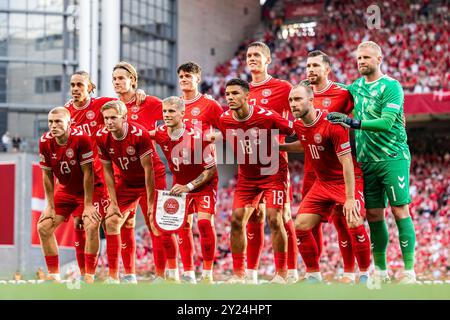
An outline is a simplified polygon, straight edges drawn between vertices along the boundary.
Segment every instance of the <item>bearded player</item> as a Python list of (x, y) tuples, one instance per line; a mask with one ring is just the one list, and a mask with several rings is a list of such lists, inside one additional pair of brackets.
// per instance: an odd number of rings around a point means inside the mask
[[(366, 283), (368, 279), (368, 270), (370, 266), (370, 241), (363, 224), (365, 216), (363, 190), (363, 181), (362, 172), (351, 153), (351, 148), (349, 138), (349, 131), (339, 126), (334, 126), (327, 121), (325, 113), (320, 110), (316, 110), (313, 103), (314, 97), (313, 91), (309, 86), (299, 85), (292, 89), (289, 97), (292, 113), (298, 120), (293, 123), (298, 138), (297, 147), (301, 143), (305, 152), (305, 161), (310, 163), (314, 171), (316, 178), (305, 197), (301, 202), (296, 220), (296, 230), (299, 241), (299, 250), (306, 267), (307, 272), (305, 278), (309, 282), (318, 282), (322, 280), (319, 265), (319, 253), (317, 244), (311, 231), (323, 218), (327, 218), (333, 209), (335, 214), (344, 215), (346, 224), (350, 232), (352, 245), (360, 270), (359, 283)], [(295, 144), (280, 145), (281, 150), (289, 151), (294, 150)]]

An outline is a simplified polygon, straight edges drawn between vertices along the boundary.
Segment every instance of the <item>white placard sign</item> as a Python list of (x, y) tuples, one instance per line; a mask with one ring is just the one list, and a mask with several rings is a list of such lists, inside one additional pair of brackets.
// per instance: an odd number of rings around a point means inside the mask
[(181, 228), (184, 225), (186, 217), (186, 192), (179, 195), (171, 195), (168, 191), (162, 190), (157, 190), (155, 205), (156, 205), (156, 210), (154, 210), (155, 219), (154, 219), (156, 227), (161, 231), (170, 232), (174, 232)]

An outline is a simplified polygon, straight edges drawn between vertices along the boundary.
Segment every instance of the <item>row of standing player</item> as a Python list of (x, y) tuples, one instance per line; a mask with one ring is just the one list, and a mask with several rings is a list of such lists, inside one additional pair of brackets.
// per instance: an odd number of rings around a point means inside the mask
[[(276, 199), (270, 198), (271, 192), (263, 192), (262, 204), (257, 205), (254, 200), (261, 194), (248, 194), (249, 187), (254, 189), (254, 181), (246, 185), (244, 178), (237, 185), (242, 187), (235, 197), (235, 209), (244, 209), (237, 213), (234, 209), (231, 239), (235, 274), (242, 279), (244, 266), (244, 253), (246, 249), (248, 276), (252, 282), (256, 282), (259, 257), (262, 250), (264, 213), (267, 212), (273, 236), (277, 275), (286, 280), (286, 263), (288, 268), (287, 281), (297, 281), (297, 239), (289, 208), (289, 204), (284, 194), (281, 201), (284, 212), (281, 216)], [(121, 249), (126, 274), (123, 280), (135, 282), (134, 263), (134, 212), (141, 193), (121, 185), (117, 194), (123, 201), (122, 205), (132, 209), (124, 215), (122, 210), (110, 205), (105, 213), (106, 217), (107, 250), (112, 282), (118, 280), (118, 258)], [(251, 106), (260, 106), (276, 111), (285, 119), (289, 117), (290, 111), (289, 102), (290, 84), (267, 75), (267, 67), (270, 62), (270, 52), (265, 44), (255, 43), (249, 46), (247, 53), (247, 64), (252, 74), (248, 101)], [(197, 88), (200, 81), (200, 68), (192, 63), (186, 63), (177, 70), (186, 110), (183, 117), (193, 123), (200, 120), (204, 129), (216, 128), (224, 129), (220, 122), (230, 114), (221, 117), (222, 108), (214, 101), (200, 94)], [(126, 103), (129, 120), (144, 126), (145, 131), (155, 130), (156, 121), (162, 119), (162, 104), (156, 97), (146, 96), (140, 104), (135, 102), (137, 74), (131, 65), (120, 62), (113, 71), (113, 82), (120, 99)], [(328, 80), (329, 65), (321, 52), (309, 54), (307, 65), (308, 78), (314, 89), (314, 108), (348, 113), (352, 109), (351, 97), (348, 92), (337, 87)], [(112, 98), (89, 98), (89, 91), (93, 88), (88, 75), (81, 72), (73, 75), (71, 82), (73, 99), (67, 106), (74, 124), (92, 137), (102, 123), (101, 107)], [(98, 245), (95, 236), (100, 220), (89, 208), (84, 208), (85, 213), (77, 215), (86, 223), (82, 224), (76, 218), (77, 256), (81, 271), (86, 273), (85, 278), (93, 280)], [(204, 263), (203, 279), (212, 280), (212, 262), (214, 258), (215, 236), (213, 225), (213, 212), (201, 212), (205, 207), (214, 208), (215, 195), (211, 194), (207, 202), (201, 200), (196, 210), (204, 215), (198, 217)], [(147, 218), (146, 221), (151, 230), (157, 275), (163, 279), (167, 259), (169, 278), (177, 279), (178, 272), (176, 268), (177, 246), (174, 236), (158, 235)], [(333, 214), (333, 221), (337, 227), (347, 278), (354, 282), (353, 272), (355, 257), (352, 250), (353, 238), (342, 214)], [(185, 279), (195, 283), (192, 256), (192, 214), (187, 224), (178, 234)], [(44, 211), (39, 228), (48, 267), (50, 274), (57, 276), (57, 253), (45, 249), (45, 234), (49, 234), (48, 229), (43, 227), (46, 216)], [(149, 153), (139, 155), (144, 157), (150, 155), (154, 163), (155, 188), (165, 189), (164, 167), (153, 149)], [(315, 180), (311, 166), (307, 164), (303, 194), (304, 197)], [(129, 148), (117, 164), (124, 169), (127, 165), (124, 159), (134, 155)], [(315, 242), (321, 249), (320, 227), (320, 223), (314, 228)], [(367, 248), (368, 235), (358, 234), (359, 238)], [(116, 174), (117, 182), (128, 179), (124, 175)], [(243, 225), (247, 225), (247, 238), (241, 234)], [(101, 174), (101, 168), (96, 160), (93, 167)], [(232, 104), (232, 92), (227, 92), (227, 100)], [(318, 272), (315, 263), (307, 272)], [(358, 259), (358, 264), (362, 272), (365, 265)], [(142, 209), (147, 205), (142, 197), (140, 202)], [(297, 227), (297, 233), (301, 241), (302, 236), (301, 229)], [(67, 202), (64, 198), (60, 203), (67, 209)], [(245, 85), (234, 84), (245, 92)], [(107, 202), (99, 200), (100, 209)], [(282, 229), (279, 219), (282, 215), (284, 225)], [(139, 125), (135, 125), (132, 130), (139, 132)], [(85, 245), (83, 227), (86, 231), (87, 240)], [(285, 187), (279, 190), (269, 189), (286, 193)], [(187, 183), (183, 186), (189, 189), (193, 186)], [(240, 168), (239, 177), (246, 172)], [(64, 172), (64, 167), (60, 164), (59, 170)], [(297, 88), (303, 95), (304, 88)], [(114, 192), (108, 187), (109, 196)], [(277, 203), (274, 209), (269, 203)], [(288, 183), (287, 175), (282, 181)], [(304, 262), (309, 259), (302, 254)], [(77, 211), (83, 211), (81, 204)], [(94, 232), (89, 231), (92, 224)], [(305, 251), (300, 245), (300, 252)], [(249, 243), (245, 249), (246, 239)], [(95, 144), (98, 139), (92, 139)], [(231, 85), (230, 90), (236, 88)]]

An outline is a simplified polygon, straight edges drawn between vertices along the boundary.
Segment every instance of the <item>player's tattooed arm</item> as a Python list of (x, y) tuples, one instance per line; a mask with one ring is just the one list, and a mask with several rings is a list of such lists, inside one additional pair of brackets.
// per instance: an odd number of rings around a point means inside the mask
[(303, 153), (304, 151), (303, 147), (300, 141), (298, 140), (290, 143), (288, 143), (280, 144), (279, 147), (280, 151), (282, 151), (294, 153)]
[(212, 167), (204, 170), (196, 179), (185, 185), (180, 185), (178, 184), (174, 185), (170, 191), (171, 194), (175, 194), (186, 193), (191, 191), (201, 186), (211, 180), (214, 176), (217, 171), (217, 170), (216, 166), (212, 166)]
[(93, 223), (101, 221), (101, 217), (99, 213), (95, 208), (93, 204), (94, 181), (93, 166), (93, 162), (88, 162), (90, 163), (82, 164), (81, 168), (83, 172), (83, 176), (84, 198), (84, 208), (82, 216), (83, 220), (85, 218), (91, 219)]
[(43, 179), (44, 189), (47, 201), (47, 206), (42, 213), (39, 219), (39, 223), (47, 219), (51, 219), (54, 221), (56, 215), (54, 201), (54, 179), (52, 170), (48, 170), (42, 169), (43, 175)]

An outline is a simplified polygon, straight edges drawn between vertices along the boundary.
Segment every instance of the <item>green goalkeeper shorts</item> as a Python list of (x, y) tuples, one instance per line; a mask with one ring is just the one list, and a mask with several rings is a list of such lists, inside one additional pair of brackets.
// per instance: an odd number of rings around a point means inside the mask
[(386, 208), (389, 200), (389, 204), (392, 206), (399, 206), (411, 203), (409, 191), (409, 183), (410, 161), (402, 159), (402, 160), (385, 161), (377, 162), (365, 162), (360, 164), (364, 174), (364, 188), (365, 208), (369, 209), (374, 208)]

